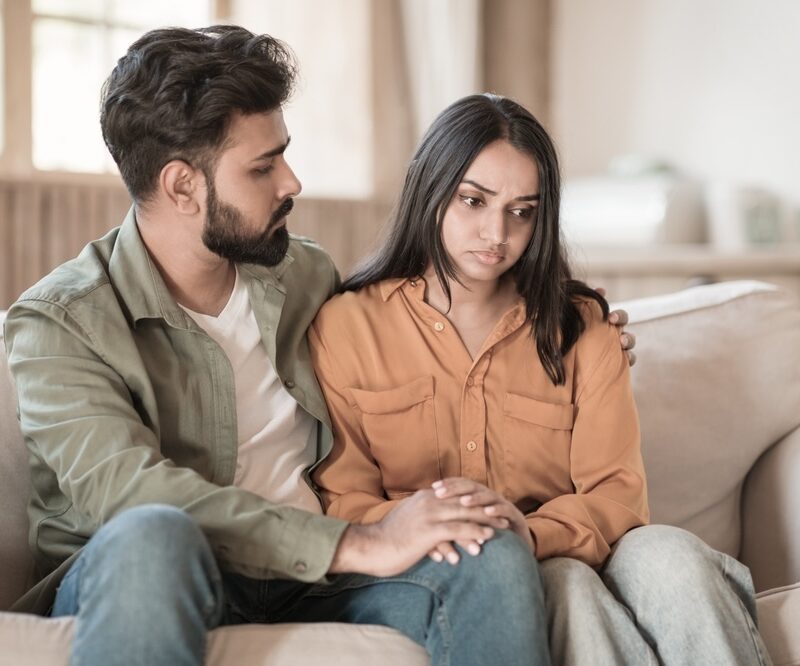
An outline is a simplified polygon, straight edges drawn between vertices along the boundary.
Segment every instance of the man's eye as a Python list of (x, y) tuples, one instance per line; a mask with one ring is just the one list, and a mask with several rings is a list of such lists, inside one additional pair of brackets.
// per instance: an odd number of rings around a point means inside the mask
[(460, 197), (464, 204), (470, 207), (477, 207), (482, 203), (480, 199), (476, 197), (460, 195)]

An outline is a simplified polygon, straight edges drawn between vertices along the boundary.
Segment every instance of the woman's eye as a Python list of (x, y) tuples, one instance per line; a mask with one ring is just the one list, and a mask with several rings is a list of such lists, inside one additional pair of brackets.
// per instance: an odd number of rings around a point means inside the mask
[(481, 200), (476, 197), (460, 195), (461, 200), (469, 207), (477, 207), (482, 203)]
[(513, 209), (509, 212), (513, 215), (523, 219), (528, 219), (532, 217), (534, 208), (525, 207), (527, 208), (521, 208)]

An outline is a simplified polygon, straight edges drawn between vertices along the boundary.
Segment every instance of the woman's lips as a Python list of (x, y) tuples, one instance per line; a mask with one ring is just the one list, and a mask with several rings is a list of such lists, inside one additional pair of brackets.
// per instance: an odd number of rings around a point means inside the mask
[(486, 265), (495, 265), (500, 263), (505, 259), (504, 255), (488, 251), (472, 251), (472, 253), (479, 262)]

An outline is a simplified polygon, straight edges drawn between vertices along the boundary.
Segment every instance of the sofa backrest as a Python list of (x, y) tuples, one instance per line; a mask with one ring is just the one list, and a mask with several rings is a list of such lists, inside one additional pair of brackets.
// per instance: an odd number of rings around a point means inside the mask
[(642, 429), (642, 442), (653, 522), (679, 525), (697, 534), (714, 547), (737, 558), (741, 547), (741, 496), (744, 479), (758, 457), (776, 441), (800, 425), (800, 305), (792, 296), (765, 283), (741, 281), (698, 287), (665, 296), (621, 303), (630, 313), (630, 330), (636, 334), (638, 361), (631, 372)]
[(27, 454), (20, 431), (16, 411), (16, 397), (8, 370), (2, 330), (5, 313), (0, 311), (0, 610), (6, 609), (30, 586), (32, 571), (32, 561), (28, 545), (28, 529), (27, 510), (30, 482)]

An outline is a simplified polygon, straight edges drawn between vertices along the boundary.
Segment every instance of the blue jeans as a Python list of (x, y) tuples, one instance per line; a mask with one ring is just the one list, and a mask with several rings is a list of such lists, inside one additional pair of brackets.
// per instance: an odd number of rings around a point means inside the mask
[(597, 571), (574, 559), (559, 557), (542, 562), (541, 570), (545, 585), (549, 617), (551, 649), (554, 663), (566, 666), (625, 666), (686, 666), (763, 666), (772, 664), (756, 627), (756, 609), (752, 582), (748, 568), (729, 556), (714, 550), (699, 538), (684, 530), (666, 525), (652, 525), (631, 530), (618, 541), (604, 567)]
[(424, 559), (401, 575), (385, 578), (353, 574), (333, 576), (329, 586), (284, 580), (256, 580), (220, 571), (203, 534), (185, 512), (163, 505), (145, 505), (124, 512), (102, 527), (91, 539), (65, 577), (57, 593), (52, 616), (77, 615), (71, 661), (72, 665), (202, 665), (208, 630), (227, 624), (289, 622), (345, 622), (384, 625), (395, 628), (426, 648), (434, 665), (523, 664), (548, 664), (547, 625), (542, 582), (537, 563), (517, 536), (504, 531), (488, 542), (477, 558), (464, 553), (457, 567)]

